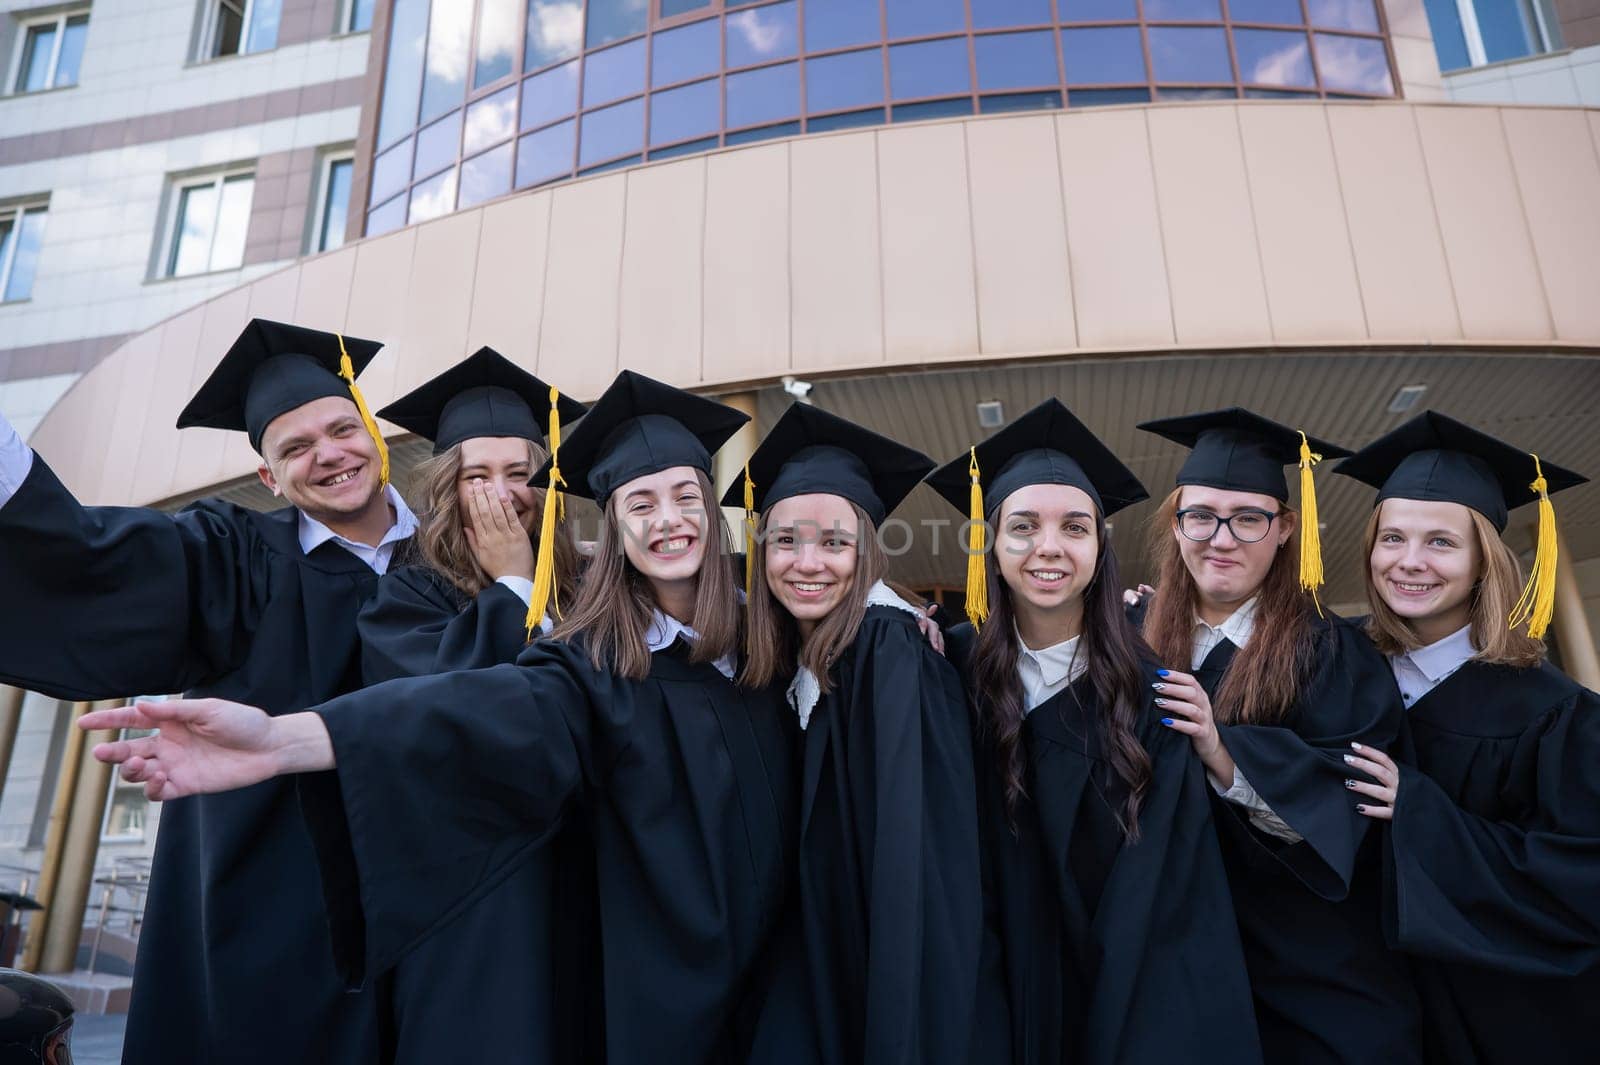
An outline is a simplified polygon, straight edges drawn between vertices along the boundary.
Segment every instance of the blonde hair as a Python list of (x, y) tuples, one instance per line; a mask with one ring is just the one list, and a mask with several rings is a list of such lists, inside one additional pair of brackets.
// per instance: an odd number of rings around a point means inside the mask
[[(1470, 641), (1477, 652), (1473, 659), (1490, 664), (1525, 668), (1537, 665), (1545, 653), (1545, 645), (1527, 634), (1526, 623), (1514, 629), (1507, 622), (1524, 584), (1518, 560), (1492, 523), (1478, 511), (1468, 508), (1479, 557), (1479, 573), (1470, 596)], [(1383, 599), (1372, 579), (1370, 561), (1380, 527), (1381, 504), (1372, 511), (1364, 535), (1364, 558), (1367, 562), (1365, 589), (1370, 613), (1365, 629), (1377, 648), (1386, 655), (1397, 655), (1423, 646), (1412, 625), (1393, 611)]]

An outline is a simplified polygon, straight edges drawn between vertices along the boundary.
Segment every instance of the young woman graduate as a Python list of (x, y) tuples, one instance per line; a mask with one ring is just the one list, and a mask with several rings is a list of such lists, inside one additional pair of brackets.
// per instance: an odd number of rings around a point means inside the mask
[[(1239, 408), (1149, 422), (1139, 427), (1191, 449), (1151, 528), (1158, 592), (1145, 612), (1143, 634), (1164, 666), (1156, 701), (1169, 727), (1188, 735), (1206, 768), (1247, 963), (1267, 1062), (1405, 1063), (1421, 1059), (1421, 1021), (1406, 961), (1386, 947), (1380, 928), (1378, 838), (1355, 812), (1344, 785), (1350, 743), (1386, 744), (1398, 733), (1402, 712), (1385, 664), (1357, 626), (1326, 614), (1313, 598), (1322, 578), (1312, 466), (1322, 456), (1349, 452)], [(1284, 465), (1299, 462), (1302, 516), (1289, 507)]]
[[(1369, 445), (1336, 469), (1380, 489), (1367, 533), (1369, 633), (1389, 658), (1394, 680), (1408, 706), (1407, 727), (1393, 758), (1371, 746), (1351, 752), (1352, 787), (1366, 816), (1385, 822), (1385, 925), (1393, 943), (1412, 955), (1426, 1011), (1430, 1058), (1442, 1064), (1600, 1061), (1600, 1039), (1592, 1015), (1600, 994), (1600, 698), (1544, 661), (1541, 639), (1552, 614), (1556, 529), (1549, 495), (1587, 480), (1441, 414), (1428, 411)], [(1538, 543), (1531, 580), (1520, 596), (1517, 561), (1501, 538), (1511, 509), (1539, 501)]]
[(336, 947), (353, 974), (382, 972), (411, 945), (492, 887), (567, 817), (586, 827), (594, 849), (603, 973), (604, 1046), (592, 1056), (615, 1065), (671, 1060), (688, 1063), (742, 1062), (766, 981), (766, 954), (794, 870), (794, 727), (781, 687), (750, 689), (735, 683), (742, 614), (732, 559), (710, 485), (711, 453), (748, 419), (739, 412), (625, 370), (599, 399), (539, 479), (591, 496), (603, 509), (602, 539), (576, 600), (550, 639), (537, 642), (513, 665), (387, 682), (299, 714), (270, 719), (243, 705), (211, 702), (144, 705), (85, 716), (90, 729), (159, 721), (159, 736), (102, 745), (96, 751), (156, 798), (231, 788), (276, 774), (338, 769), (299, 781), (322, 862)]
[[(434, 455), (416, 471), (425, 499), (418, 532), (401, 559), (412, 563), (391, 567), (358, 619), (366, 683), (514, 662), (531, 637), (551, 627), (546, 607), (573, 600), (578, 555), (566, 525), (532, 477), (545, 461), (545, 427), (558, 447), (562, 423), (570, 424), (586, 410), (487, 346), (377, 413), (434, 444)], [(396, 1065), (430, 1065), (459, 1056), (466, 1031), (478, 1057), (533, 1065), (584, 1060), (594, 992), (584, 977), (595, 954), (593, 856), (581, 826), (571, 822), (489, 893), (401, 958), (381, 990), (387, 1033)], [(536, 543), (549, 543), (541, 592), (550, 602), (535, 601)]]
[[(265, 514), (209, 498), (171, 514), (149, 508), (83, 507), (0, 418), (0, 589), (29, 609), (0, 611), (0, 680), (60, 698), (81, 700), (179, 692), (249, 701), (273, 713), (291, 711), (360, 687), (356, 614), (416, 522), (388, 481), (388, 454), (354, 381), (381, 348), (379, 343), (255, 318), (248, 324), (177, 419), (179, 425), (242, 431), (261, 456), (260, 479), (291, 505)], [(279, 780), (223, 796), (186, 800), (165, 810), (156, 844), (124, 1047), (125, 1061), (185, 1064), (367, 1060), (380, 1045), (373, 995), (347, 993), (332, 960), (314, 852), (291, 783)], [(282, 974), (269, 987), (260, 974)]]
[[(795, 403), (774, 425), (722, 502), (746, 506), (750, 584), (746, 684), (756, 688), (791, 679), (787, 696), (803, 731), (797, 901), (801, 948), (764, 1019), (756, 1059), (911, 1065), (996, 1060), (975, 1050), (983, 911), (970, 717), (958, 674), (919, 633), (920, 612), (884, 585), (888, 562), (878, 534), (884, 520), (934, 465), (925, 455), (812, 406)], [(983, 990), (991, 1003), (1004, 994), (997, 982)]]
[(1153, 707), (1155, 672), (1124, 612), (1107, 517), (1147, 496), (1135, 476), (1059, 402), (1051, 398), (931, 475), (928, 482), (969, 517), (968, 613), (974, 624), (951, 631), (952, 655), (963, 669), (982, 728), (981, 816), (994, 879), (1009, 990), (1015, 1061), (1037, 1065), (1076, 1063), (1256, 1062), (1261, 1060), (1244, 963), (1199, 762), (1183, 736), (1159, 724), (1163, 712)]

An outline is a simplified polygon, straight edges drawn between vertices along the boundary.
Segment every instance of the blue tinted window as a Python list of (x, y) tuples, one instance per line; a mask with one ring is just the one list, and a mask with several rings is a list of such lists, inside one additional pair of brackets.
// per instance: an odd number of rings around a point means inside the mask
[(1476, 0), (1474, 6), (1487, 60), (1489, 63), (1526, 56), (1538, 50), (1535, 46), (1536, 32), (1522, 0)]
[(1230, 18), (1234, 23), (1249, 22), (1288, 25), (1304, 25), (1304, 15), (1299, 0), (1230, 0), (1229, 6)]
[(1460, 20), (1459, 10), (1455, 0), (1424, 0), (1425, 9), (1441, 71), (1457, 70), (1471, 65)]
[(1291, 87), (1315, 87), (1307, 38), (1303, 32), (1242, 29), (1234, 29), (1234, 41), (1241, 82), (1245, 83)]
[(588, 0), (586, 43), (587, 47), (594, 48), (617, 40), (644, 32), (648, 22), (649, 8), (648, 0)]
[(642, 100), (635, 100), (583, 115), (580, 140), (579, 167), (586, 167), (626, 153), (637, 152), (642, 146), (644, 135), (644, 106)]
[(966, 29), (965, 0), (884, 0), (888, 35), (890, 39), (923, 36)]
[(963, 97), (953, 99), (928, 101), (911, 104), (896, 105), (893, 109), (892, 122), (918, 121), (972, 114), (973, 108), (971, 98)]
[(794, 0), (727, 14), (726, 19), (726, 61), (729, 68), (762, 63), (795, 55), (797, 50), (797, 6)]
[(1069, 90), (1068, 97), (1069, 107), (1074, 108), (1128, 104), (1147, 103), (1151, 100), (1149, 89), (1139, 88), (1112, 88), (1110, 89), (1079, 89)]
[(396, 0), (393, 11), (377, 142), (380, 147), (411, 131), (416, 124), (422, 73), (423, 44), (427, 30), (428, 0)]
[(1378, 19), (1372, 0), (1306, 0), (1312, 24), (1321, 28), (1345, 29), (1365, 32), (1376, 33), (1379, 29)]
[(809, 133), (866, 126), (881, 125), (886, 121), (886, 111), (882, 108), (869, 109), (808, 119), (807, 128)]
[(632, 166), (640, 162), (643, 158), (642, 154), (635, 154), (630, 156), (613, 160), (578, 171), (579, 176), (591, 175)]
[(714, 73), (719, 69), (720, 57), (719, 50), (720, 44), (717, 19), (708, 19), (655, 34), (652, 39), (651, 83), (655, 86), (667, 85)]
[(23, 211), (19, 226), (14, 218), (5, 224), (5, 239), (0, 242), (0, 257), (8, 252), (6, 245), (13, 245), (9, 250), (12, 260), (9, 277), (4, 292), (0, 294), (0, 300), (9, 301), (29, 299), (35, 278), (39, 254), (42, 246), (47, 210)]
[(1143, 83), (1147, 81), (1143, 48), (1138, 27), (1101, 27), (1062, 30), (1062, 45), (1067, 84), (1096, 84)]
[(354, 0), (350, 8), (349, 32), (358, 32), (370, 30), (375, 0)]
[(1144, 0), (1144, 14), (1147, 21), (1186, 21), (1220, 21), (1220, 0)]
[(978, 36), (974, 41), (978, 74), (978, 86), (980, 90), (1024, 88), (1061, 84), (1057, 67), (1054, 34), (1048, 31)]
[(589, 53), (584, 60), (583, 106), (587, 108), (643, 92), (645, 85), (645, 41), (641, 39), (603, 51)]
[(477, 43), (473, 82), (474, 89), (487, 85), (511, 74), (514, 68), (519, 40), (519, 18), (522, 0), (481, 0), (477, 29)]
[(1164, 82), (1227, 82), (1233, 80), (1224, 31), (1220, 28), (1152, 27), (1149, 31), (1149, 45), (1156, 80)]
[(369, 192), (369, 203), (379, 203), (403, 189), (410, 182), (412, 142), (408, 139), (375, 157), (372, 170), (371, 185)]
[(523, 70), (531, 71), (578, 55), (582, 47), (582, 0), (529, 0), (526, 27), (526, 50)]
[(660, 13), (662, 18), (669, 18), (692, 11), (709, 7), (712, 0), (660, 0)]
[(1134, 21), (1137, 17), (1136, 0), (1058, 0), (1062, 22)]
[(805, 46), (808, 51), (820, 51), (879, 41), (881, 36), (880, 10), (878, 0), (807, 0), (805, 15)]
[(461, 132), (461, 114), (459, 111), (419, 131), (416, 141), (416, 155), (413, 171), (414, 179), (420, 179), (454, 162), (458, 155)]
[(578, 62), (574, 61), (533, 76), (522, 83), (521, 129), (527, 129), (544, 125), (575, 113), (577, 109), (578, 85)]
[(1315, 35), (1318, 67), (1324, 90), (1392, 95), (1393, 91), (1386, 51), (1382, 40), (1320, 34)]
[(796, 115), (799, 111), (799, 81), (797, 64), (788, 64), (728, 75), (726, 79), (727, 107), (727, 127), (731, 128), (768, 122)]
[(464, 208), (510, 192), (514, 146), (511, 142), (506, 144), (463, 162), (461, 167), (458, 206)]
[(943, 95), (970, 91), (970, 72), (968, 64), (966, 37), (892, 46), (889, 51), (891, 96), (896, 99)]
[(515, 179), (516, 187), (521, 188), (545, 182), (571, 173), (574, 167), (576, 120), (570, 120), (522, 137), (518, 142)]
[(651, 96), (650, 141), (652, 145), (670, 143), (717, 132), (720, 120), (720, 90), (716, 78), (656, 93)]
[(432, 7), (429, 25), (420, 121), (425, 122), (462, 104), (465, 96), (472, 23), (471, 5), (436, 2)]
[(53, 84), (58, 87), (74, 85), (78, 82), (80, 67), (87, 34), (88, 16), (79, 16), (67, 20), (57, 61), (55, 75)]
[(1256, 99), (1299, 99), (1314, 98), (1316, 94), (1309, 91), (1303, 91), (1251, 88), (1245, 88), (1244, 93), (1245, 98)]
[(712, 136), (703, 139), (682, 143), (659, 149), (652, 149), (650, 156), (651, 160), (666, 159), (713, 149), (719, 146), (719, 137)]
[(1198, 100), (1230, 100), (1238, 98), (1236, 90), (1229, 88), (1178, 87), (1180, 88), (1160, 88), (1157, 93), (1157, 98), (1164, 101), (1181, 100), (1189, 101)]
[(727, 133), (724, 138), (727, 145), (732, 146), (768, 139), (797, 135), (801, 132), (799, 121), (791, 121), (782, 123)]
[(375, 236), (401, 228), (406, 222), (405, 216), (407, 205), (407, 197), (402, 194), (375, 208), (368, 213), (365, 232), (365, 236)]
[(457, 170), (452, 169), (412, 188), (407, 219), (408, 223), (418, 223), (450, 213), (455, 207)]
[(884, 73), (881, 49), (869, 49), (807, 60), (806, 69), (807, 112), (829, 111), (880, 103), (884, 97)]
[(980, 113), (987, 114), (1046, 109), (1060, 109), (1062, 105), (1062, 93), (1058, 90), (1043, 92), (1019, 93), (1002, 94), (980, 97), (979, 106)]
[(1046, 25), (1052, 22), (1049, 0), (971, 0), (973, 26), (978, 29), (1024, 25)]
[(510, 138), (516, 131), (516, 110), (517, 90), (514, 85), (509, 87), (469, 106), (466, 112), (466, 121), (462, 151), (464, 155), (474, 153), (485, 147)]

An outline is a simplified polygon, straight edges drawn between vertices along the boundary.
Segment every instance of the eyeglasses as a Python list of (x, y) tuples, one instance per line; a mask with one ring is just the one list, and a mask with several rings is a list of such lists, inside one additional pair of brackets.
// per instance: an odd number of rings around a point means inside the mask
[(1175, 512), (1179, 530), (1188, 540), (1199, 542), (1209, 542), (1216, 536), (1221, 527), (1226, 526), (1235, 540), (1244, 544), (1252, 544), (1261, 541), (1266, 537), (1277, 514), (1257, 509), (1243, 509), (1224, 519), (1208, 510), (1186, 508)]

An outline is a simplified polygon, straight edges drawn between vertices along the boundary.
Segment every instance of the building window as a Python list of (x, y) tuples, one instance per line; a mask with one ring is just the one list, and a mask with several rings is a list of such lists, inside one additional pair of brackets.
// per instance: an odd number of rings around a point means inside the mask
[(28, 299), (31, 295), (47, 214), (46, 206), (42, 203), (35, 203), (0, 208), (0, 302), (8, 302)]
[[(112, 773), (110, 792), (101, 834), (101, 842), (143, 842), (146, 836), (147, 816), (150, 804), (145, 794), (143, 784), (125, 782), (119, 774)], [(154, 729), (124, 729), (119, 737), (125, 740), (154, 735)], [(142, 701), (154, 701), (147, 697)]]
[(175, 277), (238, 268), (242, 262), (253, 192), (254, 174), (249, 171), (232, 171), (208, 176), (186, 179), (174, 183), (167, 238), (161, 264), (160, 276)]
[(344, 242), (348, 218), (349, 197), (353, 172), (353, 151), (326, 155), (321, 169), (317, 206), (308, 253), (328, 251), (341, 247)]
[(21, 44), (11, 91), (25, 93), (77, 85), (89, 19), (89, 11), (81, 9), (43, 19), (24, 21), (21, 26)]
[(1558, 21), (1549, 0), (1424, 0), (1441, 70), (1447, 71), (1484, 65), (1558, 50), (1563, 46)]
[(348, 6), (345, 16), (344, 31), (352, 33), (370, 31), (375, 0), (349, 0)]
[(206, 22), (201, 36), (202, 46), (200, 58), (205, 59), (259, 52), (275, 48), (283, 0), (208, 0), (205, 8)]

